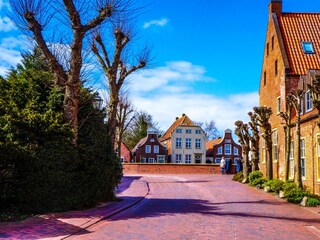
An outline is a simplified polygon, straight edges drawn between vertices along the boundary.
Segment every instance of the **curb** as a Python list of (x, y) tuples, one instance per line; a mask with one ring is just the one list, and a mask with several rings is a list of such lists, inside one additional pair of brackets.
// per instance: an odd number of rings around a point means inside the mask
[(143, 182), (145, 186), (146, 192), (146, 193), (135, 201), (127, 205), (125, 205), (119, 208), (112, 211), (108, 214), (100, 218), (94, 219), (85, 223), (82, 226), (81, 224), (82, 229), (74, 232), (63, 237), (58, 239), (66, 239), (89, 228), (90, 227), (100, 222), (117, 214), (123, 211), (128, 209), (142, 201), (150, 192), (150, 188), (148, 182), (144, 179), (143, 178)]

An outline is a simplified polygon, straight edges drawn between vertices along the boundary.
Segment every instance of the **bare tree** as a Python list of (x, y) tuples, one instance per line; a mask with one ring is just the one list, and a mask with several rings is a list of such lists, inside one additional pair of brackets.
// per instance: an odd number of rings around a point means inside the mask
[(294, 180), (296, 184), (300, 187), (302, 187), (302, 178), (301, 157), (301, 126), (300, 128), (301, 122), (301, 102), (303, 94), (303, 90), (297, 90), (294, 92), (292, 92), (287, 95), (287, 100), (294, 108), (296, 113), (295, 120), (295, 128), (294, 149)]
[[(26, 34), (32, 37), (43, 53), (51, 67), (54, 74), (55, 82), (64, 92), (64, 108), (65, 118), (73, 129), (74, 133), (73, 143), (77, 145), (78, 133), (78, 121), (79, 89), (81, 84), (80, 75), (83, 64), (83, 57), (82, 53), (84, 40), (87, 34), (98, 26), (103, 24), (105, 21), (116, 13), (124, 9), (127, 0), (93, 0), (84, 2), (76, 0), (63, 0), (62, 2), (54, 0), (11, 0), (9, 1), (13, 11), (11, 17), (18, 27)], [(61, 40), (60, 44), (70, 45), (63, 54), (70, 56), (66, 65), (56, 52), (54, 47), (56, 43), (51, 42), (54, 35), (59, 39), (63, 39), (72, 36), (70, 42), (65, 42)], [(54, 22), (54, 29), (49, 29), (52, 22)], [(52, 35), (48, 34), (51, 30)], [(67, 55), (66, 51), (70, 51)], [(65, 34), (66, 30), (69, 33)]]
[(120, 158), (121, 156), (121, 146), (123, 133), (124, 133), (134, 118), (134, 110), (131, 102), (126, 95), (121, 95), (123, 96), (120, 96), (117, 113), (117, 144), (118, 154)]
[(291, 101), (287, 99), (287, 105), (286, 112), (280, 112), (279, 116), (284, 120), (284, 124), (285, 140), (285, 150), (286, 148), (285, 157), (285, 180), (287, 181), (289, 178), (290, 158), (291, 140), (291, 132), (292, 124), (291, 126), (292, 110), (292, 101)]
[[(113, 33), (114, 47), (109, 50), (100, 31), (95, 32), (91, 47), (92, 50), (96, 56), (102, 68), (107, 79), (107, 83), (109, 90), (109, 102), (107, 108), (107, 124), (111, 142), (115, 142), (115, 135), (117, 123), (116, 115), (119, 102), (120, 93), (127, 77), (134, 72), (147, 66), (151, 60), (150, 53), (151, 53), (150, 48), (145, 47), (137, 54), (132, 53), (132, 45), (129, 44), (134, 34), (132, 26), (129, 26), (127, 22), (122, 19), (117, 23), (115, 24)], [(129, 61), (130, 57), (135, 56), (135, 61)]]
[(269, 107), (264, 106), (262, 107), (254, 107), (253, 109), (255, 114), (257, 114), (257, 121), (258, 125), (263, 132), (262, 138), (263, 137), (264, 139), (266, 144), (267, 160), (266, 158), (267, 178), (269, 179), (273, 179), (273, 169), (272, 148), (272, 136), (271, 125), (269, 122), (270, 117), (272, 113), (272, 109)]
[(256, 113), (249, 112), (248, 114), (250, 118), (250, 122), (248, 123), (250, 127), (251, 131), (250, 138), (250, 150), (252, 153), (252, 159), (251, 157), (252, 165), (252, 171), (260, 170), (259, 169), (259, 164), (258, 166), (259, 160), (259, 146), (258, 148), (260, 136), (259, 135), (259, 129), (257, 117), (258, 119), (258, 117)]
[(235, 132), (239, 139), (239, 143), (241, 144), (242, 150), (242, 154), (243, 160), (242, 158), (243, 166), (243, 174), (244, 178), (243, 183), (244, 183), (248, 182), (249, 168), (249, 161), (248, 156), (250, 148), (250, 137), (248, 124), (243, 123), (243, 122), (239, 120), (235, 122), (236, 127)]
[(210, 121), (200, 122), (195, 122), (193, 123), (201, 127), (205, 131), (206, 135), (206, 140), (208, 141), (214, 139), (216, 139), (220, 137), (220, 134), (216, 126), (216, 125), (215, 121), (211, 120)]

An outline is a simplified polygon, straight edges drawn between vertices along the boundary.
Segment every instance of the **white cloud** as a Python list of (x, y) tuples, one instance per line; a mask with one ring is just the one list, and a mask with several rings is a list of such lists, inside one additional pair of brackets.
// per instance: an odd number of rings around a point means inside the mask
[(1, 17), (0, 15), (0, 31), (7, 32), (14, 30), (16, 30), (16, 28), (14, 24), (10, 19), (11, 18), (5, 17)]
[(145, 29), (150, 27), (153, 26), (157, 26), (162, 27), (166, 25), (169, 21), (170, 20), (166, 18), (162, 18), (160, 19), (152, 20), (148, 22), (145, 22), (143, 26), (144, 29), (145, 27)]
[[(228, 128), (234, 130), (234, 121), (241, 120), (246, 122), (250, 119), (247, 114), (253, 107), (258, 105), (258, 93), (256, 92), (223, 96), (218, 96), (214, 94), (210, 94), (199, 92), (199, 86), (203, 82), (210, 82), (215, 85), (215, 79), (205, 76), (205, 67), (194, 65), (189, 62), (180, 61), (178, 62), (168, 62), (165, 66), (147, 70), (134, 75), (131, 80), (131, 94), (133, 97), (133, 102), (137, 109), (146, 111), (151, 114), (156, 122), (158, 122), (162, 130), (166, 130), (174, 121), (175, 117), (179, 117), (183, 113), (187, 114), (193, 121), (207, 121), (214, 120), (218, 129), (221, 133)], [(193, 85), (190, 83), (196, 83)]]

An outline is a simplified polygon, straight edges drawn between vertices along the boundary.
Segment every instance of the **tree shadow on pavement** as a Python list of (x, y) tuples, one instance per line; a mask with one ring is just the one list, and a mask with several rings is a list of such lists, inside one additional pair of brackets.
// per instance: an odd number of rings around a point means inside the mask
[(117, 187), (116, 192), (118, 194), (122, 193), (124, 191), (129, 188), (132, 182), (141, 179), (141, 176), (123, 176), (120, 183)]

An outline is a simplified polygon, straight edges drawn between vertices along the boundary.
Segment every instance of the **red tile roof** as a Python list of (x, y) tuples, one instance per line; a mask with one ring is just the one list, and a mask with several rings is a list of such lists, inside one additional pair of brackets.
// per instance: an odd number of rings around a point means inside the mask
[(217, 139), (211, 140), (206, 142), (206, 149), (211, 149), (212, 148), (213, 150), (213, 146), (217, 144), (222, 143), (220, 142), (224, 139), (222, 138)]
[[(289, 62), (291, 70), (291, 74), (305, 75), (308, 69), (320, 69), (320, 13), (283, 13), (278, 16), (278, 20), (280, 27), (281, 32)], [(305, 54), (302, 47), (302, 41), (312, 42), (316, 54)]]
[(173, 123), (160, 139), (160, 141), (163, 141), (170, 138), (171, 137), (171, 133), (179, 126), (181, 125), (186, 126), (196, 126), (193, 122), (187, 115), (183, 114), (182, 113), (182, 117), (176, 119)]

